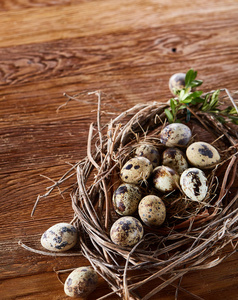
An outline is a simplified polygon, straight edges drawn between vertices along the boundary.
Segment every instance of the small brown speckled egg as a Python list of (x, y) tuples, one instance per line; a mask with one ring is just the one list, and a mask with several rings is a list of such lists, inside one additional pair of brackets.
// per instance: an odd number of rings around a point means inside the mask
[(168, 147), (177, 147), (186, 146), (190, 140), (192, 135), (191, 131), (189, 127), (183, 124), (179, 123), (173, 123), (168, 125), (161, 131), (160, 135), (160, 139), (161, 143)]
[(169, 88), (171, 92), (173, 95), (177, 95), (177, 92), (184, 88), (185, 86), (185, 80), (186, 74), (184, 73), (176, 73), (172, 75), (169, 80)]
[(77, 298), (84, 298), (94, 291), (97, 286), (98, 282), (98, 276), (96, 272), (92, 267), (88, 266), (84, 267), (80, 267), (71, 272), (67, 278), (64, 285), (64, 291), (67, 296)]
[(121, 180), (127, 183), (138, 184), (142, 182), (147, 180), (150, 176), (153, 170), (153, 167), (150, 161), (146, 158), (141, 156), (142, 157), (136, 157), (132, 158), (128, 161), (124, 165), (121, 170)]
[(154, 167), (156, 167), (159, 163), (159, 161), (160, 157), (159, 152), (155, 146), (148, 144), (141, 144), (140, 146), (136, 148), (135, 155), (137, 156), (141, 156), (145, 157), (149, 159), (153, 166)]
[(113, 204), (115, 210), (118, 214), (126, 216), (127, 215), (131, 215), (137, 210), (138, 204), (142, 197), (142, 195), (141, 191), (139, 187), (133, 184), (123, 183), (114, 192), (112, 200)]
[(75, 245), (77, 241), (77, 232), (76, 228), (72, 225), (67, 223), (57, 223), (44, 232), (41, 238), (41, 245), (48, 250), (52, 251), (61, 252), (68, 250), (74, 246), (76, 246)]
[(186, 154), (188, 160), (190, 164), (196, 167), (204, 169), (209, 169), (214, 167), (220, 160), (220, 156), (218, 152), (215, 147), (214, 147), (208, 143), (204, 142), (195, 142), (190, 145), (187, 149)]
[(203, 171), (197, 168), (189, 168), (183, 172), (180, 178), (180, 184), (182, 189), (188, 198), (195, 201), (202, 201), (206, 196), (208, 188), (207, 183), (207, 179)]
[(185, 154), (179, 149), (177, 148), (168, 148), (163, 152), (162, 159), (162, 165), (167, 166), (173, 169), (179, 174), (180, 174), (185, 170), (188, 168), (188, 162), (187, 162)]
[(159, 166), (154, 169), (152, 177), (153, 179), (153, 184), (155, 188), (162, 192), (169, 192), (174, 190), (177, 189), (177, 186), (179, 182), (179, 176), (177, 172), (170, 168), (166, 166)]
[(130, 216), (124, 216), (115, 221), (111, 228), (110, 233), (110, 235), (112, 242), (120, 246), (133, 246), (139, 242), (143, 236), (144, 231), (142, 225), (140, 221), (134, 217)]
[(140, 202), (138, 208), (138, 212), (141, 219), (147, 226), (160, 226), (165, 221), (166, 215), (166, 208), (162, 200), (158, 197), (154, 195), (146, 195)]

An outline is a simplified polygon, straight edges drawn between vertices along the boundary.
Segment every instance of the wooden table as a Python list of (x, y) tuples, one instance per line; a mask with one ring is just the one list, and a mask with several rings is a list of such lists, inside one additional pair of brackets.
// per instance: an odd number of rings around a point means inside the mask
[[(234, 0), (189, 1), (138, 0), (129, 1), (99, 0), (41, 0), (2, 0), (0, 4), (0, 104), (1, 136), (0, 153), (1, 195), (0, 298), (32, 300), (67, 299), (54, 271), (89, 264), (85, 258), (53, 258), (29, 252), (17, 245), (19, 240), (41, 250), (39, 240), (42, 233), (53, 224), (63, 221), (70, 222), (73, 214), (69, 201), (56, 196), (40, 201), (33, 219), (30, 214), (38, 194), (42, 194), (51, 183), (46, 177), (56, 180), (74, 163), (85, 156), (89, 124), (96, 119), (96, 96), (86, 96), (86, 92), (100, 90), (104, 93), (102, 109), (106, 120), (136, 104), (149, 101), (166, 101), (171, 97), (168, 87), (168, 79), (173, 73), (186, 71), (191, 67), (198, 71), (199, 78), (204, 80), (203, 91), (224, 87), (237, 91), (238, 57), (238, 2)], [(206, 300), (238, 300), (238, 254), (235, 254), (219, 266), (203, 271), (198, 271), (184, 277), (181, 285), (185, 288)], [(57, 111), (58, 107), (66, 101), (65, 92), (70, 95), (80, 92), (84, 92), (81, 103), (73, 102)], [(175, 289), (171, 286), (153, 299), (174, 300)], [(90, 299), (95, 299), (109, 291), (105, 282), (100, 279), (100, 285)], [(190, 296), (180, 292), (178, 299), (189, 300)]]

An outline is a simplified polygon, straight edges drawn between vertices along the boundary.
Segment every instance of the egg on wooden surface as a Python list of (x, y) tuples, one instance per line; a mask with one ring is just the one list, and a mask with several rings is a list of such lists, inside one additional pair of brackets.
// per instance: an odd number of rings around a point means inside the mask
[(206, 196), (208, 188), (207, 183), (207, 179), (203, 171), (197, 168), (189, 168), (182, 173), (180, 179), (180, 184), (183, 191), (189, 199), (196, 201), (202, 201)]
[(143, 144), (136, 148), (135, 155), (137, 156), (141, 156), (145, 157), (150, 160), (151, 164), (152, 162), (153, 167), (156, 167), (159, 163), (160, 156), (159, 152), (155, 146), (148, 144)]
[(138, 204), (142, 197), (142, 195), (141, 191), (139, 187), (133, 184), (123, 183), (116, 189), (114, 193), (112, 198), (113, 206), (116, 212), (120, 215), (131, 215), (137, 210)]
[(176, 73), (172, 75), (169, 80), (169, 89), (173, 95), (177, 95), (177, 92), (184, 88), (185, 88), (185, 80), (186, 74), (184, 73)]
[(188, 162), (187, 162), (185, 154), (179, 149), (177, 148), (169, 148), (165, 150), (162, 155), (162, 165), (167, 166), (171, 168), (177, 172), (179, 174), (180, 174), (185, 170), (188, 168)]
[(209, 169), (214, 167), (220, 160), (220, 155), (216, 148), (209, 144), (210, 143), (202, 142), (197, 142), (193, 143), (187, 148), (186, 153), (187, 158), (190, 164), (196, 167), (204, 169)]
[(138, 184), (142, 182), (147, 180), (150, 176), (153, 170), (153, 167), (150, 161), (146, 158), (142, 156), (140, 157), (136, 157), (132, 158), (125, 163), (121, 170), (121, 180), (127, 183)]
[(62, 252), (70, 249), (76, 245), (77, 239), (77, 232), (76, 228), (72, 225), (67, 223), (57, 223), (44, 232), (41, 238), (41, 245), (46, 249), (51, 251)]
[(163, 201), (157, 196), (153, 195), (146, 195), (140, 202), (138, 208), (138, 212), (140, 217), (144, 224), (148, 226), (160, 226), (165, 221), (166, 215), (166, 208)]
[(165, 166), (159, 166), (155, 168), (152, 175), (153, 184), (155, 188), (162, 192), (169, 192), (174, 190), (178, 188), (179, 180), (179, 176), (177, 172), (169, 167)]
[(168, 125), (164, 128), (162, 130), (160, 133), (160, 139), (161, 143), (168, 147), (181, 147), (186, 146), (189, 142), (192, 136), (192, 135), (191, 131), (189, 127), (181, 123), (173, 123)]
[(80, 267), (71, 272), (67, 278), (64, 285), (64, 291), (67, 296), (77, 298), (84, 298), (86, 297), (96, 289), (98, 282), (98, 276), (95, 270), (90, 266), (86, 266), (84, 267)]
[(144, 231), (142, 225), (140, 221), (134, 217), (130, 216), (124, 216), (115, 221), (111, 228), (110, 233), (110, 235), (112, 242), (120, 246), (125, 246), (125, 247), (129, 246), (133, 246), (139, 242), (143, 236)]

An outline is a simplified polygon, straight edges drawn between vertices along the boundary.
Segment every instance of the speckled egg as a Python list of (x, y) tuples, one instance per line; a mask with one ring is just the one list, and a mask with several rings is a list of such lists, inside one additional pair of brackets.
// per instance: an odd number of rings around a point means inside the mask
[(120, 246), (133, 246), (139, 242), (143, 236), (144, 231), (142, 225), (140, 221), (134, 217), (130, 216), (124, 216), (115, 221), (111, 228), (110, 233), (110, 235), (112, 242)]
[(76, 246), (75, 245), (77, 241), (77, 232), (76, 228), (72, 225), (67, 223), (57, 223), (44, 232), (41, 238), (41, 245), (46, 249), (51, 251), (62, 252), (68, 250), (74, 246)]
[(179, 123), (173, 123), (168, 125), (161, 131), (160, 135), (160, 139), (161, 143), (168, 147), (181, 147), (186, 146), (189, 142), (191, 138), (192, 134), (190, 128), (187, 126), (183, 124)]
[(96, 272), (92, 267), (88, 266), (84, 267), (80, 267), (71, 272), (67, 278), (64, 285), (64, 291), (67, 296), (77, 298), (84, 298), (94, 291), (97, 286), (98, 282), (98, 276)]
[(169, 167), (165, 166), (159, 166), (154, 169), (152, 177), (153, 181), (153, 184), (155, 188), (162, 192), (169, 192), (174, 190), (177, 189), (179, 182), (179, 176), (177, 172)]
[(166, 208), (162, 200), (158, 197), (154, 195), (146, 195), (140, 202), (138, 208), (138, 212), (140, 217), (144, 224), (148, 226), (160, 226), (165, 221), (166, 215)]
[(180, 178), (180, 184), (183, 191), (189, 199), (196, 201), (202, 201), (205, 197), (207, 193), (208, 188), (207, 183), (207, 179), (203, 171), (197, 168), (189, 168), (183, 172)]
[(139, 184), (139, 183), (147, 180), (150, 176), (153, 170), (153, 167), (150, 161), (146, 158), (142, 156), (140, 157), (136, 157), (132, 158), (128, 161), (124, 165), (121, 170), (121, 177), (122, 181), (127, 182), (125, 183)]
[(167, 166), (171, 168), (177, 172), (179, 174), (180, 174), (185, 170), (188, 168), (188, 162), (187, 162), (185, 154), (179, 149), (177, 148), (169, 148), (165, 150), (162, 155), (162, 165)]
[(216, 150), (217, 149), (208, 143), (204, 142), (196, 142), (194, 143), (193, 143), (187, 148), (186, 155), (189, 162), (192, 165), (199, 168), (206, 169), (213, 168), (220, 161), (220, 157), (219, 152)]
[(142, 195), (141, 191), (139, 187), (133, 184), (123, 183), (116, 189), (113, 195), (112, 200), (115, 211), (120, 215), (131, 215), (137, 210), (138, 204), (142, 197)]
[(173, 95), (177, 95), (177, 92), (184, 88), (185, 86), (185, 80), (186, 74), (184, 73), (176, 73), (172, 75), (169, 80), (169, 88), (171, 92)]
[(141, 156), (145, 157), (149, 159), (153, 166), (154, 167), (156, 167), (159, 163), (160, 156), (159, 152), (155, 146), (148, 144), (143, 144), (136, 148), (135, 155), (137, 156)]

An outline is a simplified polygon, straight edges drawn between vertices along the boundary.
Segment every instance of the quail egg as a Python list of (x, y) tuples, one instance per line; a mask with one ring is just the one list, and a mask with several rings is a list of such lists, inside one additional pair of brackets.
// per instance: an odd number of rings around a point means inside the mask
[(192, 135), (191, 131), (189, 127), (183, 124), (179, 123), (173, 123), (168, 125), (163, 129), (162, 130), (160, 134), (160, 139), (161, 143), (168, 147), (182, 147), (187, 145), (190, 140)]
[(110, 233), (110, 235), (112, 242), (120, 246), (133, 246), (139, 242), (143, 236), (143, 227), (140, 221), (134, 217), (130, 216), (124, 216), (115, 221), (111, 228)]
[(139, 183), (147, 180), (150, 176), (153, 170), (153, 167), (150, 161), (146, 158), (142, 156), (140, 157), (136, 157), (132, 158), (128, 161), (124, 165), (121, 170), (121, 177), (122, 181), (127, 182), (125, 183), (139, 184)]
[(179, 91), (185, 87), (185, 80), (186, 74), (184, 73), (176, 73), (171, 76), (169, 80), (169, 88), (171, 92), (173, 95), (177, 95), (178, 91)]
[(149, 159), (153, 166), (154, 167), (156, 167), (159, 163), (159, 159), (160, 157), (159, 152), (155, 146), (148, 144), (142, 144), (136, 149), (135, 154), (137, 156), (141, 156), (145, 157)]
[(138, 212), (141, 219), (147, 226), (160, 226), (165, 221), (166, 215), (166, 208), (163, 202), (158, 196), (152, 195), (146, 195), (140, 202), (138, 208)]
[(173, 169), (179, 174), (180, 174), (185, 170), (188, 168), (188, 162), (187, 162), (185, 154), (179, 149), (177, 148), (168, 148), (163, 152), (162, 157), (162, 165), (167, 166)]
[(197, 168), (189, 168), (183, 172), (180, 178), (180, 184), (183, 191), (189, 199), (196, 201), (202, 201), (206, 196), (208, 188), (207, 183), (207, 179), (203, 171)]
[(187, 148), (186, 153), (187, 158), (190, 164), (194, 166), (202, 169), (206, 169), (213, 168), (220, 160), (220, 156), (217, 150), (213, 146), (208, 143), (204, 142), (197, 142), (193, 143)]
[(177, 189), (179, 181), (179, 176), (177, 172), (169, 167), (165, 166), (159, 166), (154, 169), (152, 177), (153, 179), (153, 184), (155, 188), (162, 192), (169, 192), (174, 190)]
[(46, 249), (52, 251), (62, 252), (68, 250), (74, 246), (76, 246), (75, 245), (77, 241), (77, 232), (76, 228), (72, 225), (67, 223), (57, 223), (44, 232), (41, 238), (41, 245)]
[(137, 210), (138, 204), (142, 197), (142, 195), (141, 191), (139, 187), (133, 184), (123, 183), (116, 189), (113, 195), (112, 200), (115, 211), (120, 215), (131, 215)]
[(67, 278), (64, 285), (64, 291), (67, 296), (77, 298), (83, 298), (87, 297), (90, 293), (94, 291), (97, 286), (98, 282), (98, 276), (96, 272), (92, 267), (88, 266), (84, 267), (80, 267), (71, 272)]

